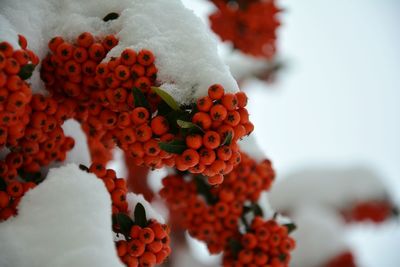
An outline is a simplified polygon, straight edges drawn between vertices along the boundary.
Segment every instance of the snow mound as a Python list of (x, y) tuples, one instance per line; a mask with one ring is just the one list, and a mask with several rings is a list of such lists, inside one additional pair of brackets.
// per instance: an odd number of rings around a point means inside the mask
[(72, 137), (75, 141), (74, 148), (67, 153), (66, 163), (71, 163), (82, 164), (86, 166), (90, 166), (91, 162), (88, 145), (87, 141), (87, 137), (83, 131), (80, 124), (76, 120), (70, 119), (65, 121), (62, 127), (66, 136)]
[(166, 223), (165, 222), (164, 218), (158, 213), (154, 210), (150, 203), (145, 200), (143, 196), (144, 195), (138, 195), (131, 192), (130, 191), (127, 195), (128, 207), (129, 214), (132, 219), (135, 219), (134, 212), (136, 205), (136, 204), (141, 203), (144, 207), (146, 212), (146, 216), (148, 220), (153, 219), (157, 221), (162, 224)]
[(68, 267), (73, 266), (80, 267), (89, 266), (124, 267), (119, 260), (114, 245), (111, 224), (111, 200), (103, 182), (94, 175), (79, 170), (78, 166), (71, 164), (66, 166), (50, 170), (45, 181), (33, 190), (29, 191), (21, 201), (19, 208), (19, 215), (0, 224), (0, 266), (5, 267), (17, 266), (22, 267)]
[[(131, 47), (137, 50), (144, 48), (152, 50), (156, 58), (156, 64), (159, 70), (158, 77), (162, 88), (172, 94), (177, 101), (183, 104), (191, 103), (195, 99), (206, 95), (209, 86), (216, 83), (222, 84), (228, 92), (235, 92), (239, 90), (236, 82), (230, 73), (228, 68), (222, 61), (218, 54), (216, 38), (195, 14), (185, 7), (180, 0), (122, 0), (114, 1), (104, 0), (92, 1), (70, 0), (2, 0), (2, 8), (0, 12), (0, 40), (6, 40), (16, 44), (16, 34), (20, 33), (26, 36), (29, 42), (29, 47), (42, 57), (46, 54), (48, 41), (55, 35), (60, 35), (68, 39), (76, 38), (81, 32), (88, 31), (96, 35), (115, 33), (120, 40), (119, 45), (109, 52), (109, 56), (119, 56), (123, 49)], [(116, 20), (105, 22), (101, 19), (111, 12), (119, 13), (120, 17)], [(34, 86), (35, 90), (42, 87), (38, 80)]]
[(257, 141), (254, 135), (250, 135), (245, 138), (241, 140), (240, 140), (239, 144), (240, 148), (241, 151), (247, 154), (253, 159), (258, 162), (262, 162), (261, 161), (266, 159), (266, 157), (265, 153), (261, 148), (257, 142)]
[(300, 208), (293, 214), (292, 218), (298, 228), (293, 232), (292, 236), (296, 241), (296, 247), (292, 255), (291, 267), (315, 267), (320, 266), (324, 263), (347, 249), (347, 245), (345, 239), (345, 232), (343, 227), (343, 223), (338, 215), (333, 212), (317, 206), (310, 206)]
[(361, 166), (360, 167), (340, 168), (314, 168), (296, 172), (289, 175), (275, 184), (271, 191), (270, 197), (270, 201), (273, 208), (282, 211), (289, 211), (294, 210), (301, 206), (305, 206), (314, 203), (318, 203), (327, 207), (342, 208), (351, 203), (357, 201), (361, 201), (387, 198), (387, 191), (383, 182), (379, 175), (372, 170)]

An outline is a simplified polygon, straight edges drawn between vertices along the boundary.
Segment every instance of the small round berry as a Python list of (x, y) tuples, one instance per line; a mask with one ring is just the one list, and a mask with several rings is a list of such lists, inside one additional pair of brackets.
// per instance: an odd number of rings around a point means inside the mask
[(191, 134), (186, 137), (186, 145), (190, 148), (197, 150), (198, 149), (202, 146), (202, 136), (198, 134)]
[(94, 42), (94, 38), (92, 34), (88, 32), (83, 32), (83, 33), (79, 35), (77, 39), (77, 43), (79, 46), (87, 48), (91, 46)]
[(206, 96), (207, 97), (203, 97), (197, 100), (197, 107), (199, 111), (208, 112), (212, 106), (213, 104), (212, 99), (210, 97)]
[(148, 227), (147, 227), (145, 228), (144, 228), (140, 231), (139, 236), (140, 241), (144, 243), (145, 244), (149, 244), (153, 242), (155, 237), (154, 233), (152, 229)]
[(145, 251), (145, 244), (139, 240), (135, 239), (128, 242), (128, 252), (131, 256), (136, 257), (140, 257)]
[(131, 65), (135, 64), (137, 56), (136, 52), (132, 49), (128, 48), (121, 53), (121, 63), (125, 65)]
[(219, 84), (215, 84), (211, 86), (210, 86), (208, 90), (208, 94), (211, 99), (214, 100), (218, 100), (222, 98), (224, 94), (224, 88)]
[(224, 179), (224, 176), (220, 174), (218, 174), (211, 177), (208, 177), (207, 180), (210, 185), (218, 185), (222, 183)]
[(238, 107), (240, 108), (244, 108), (247, 104), (248, 99), (246, 94), (243, 92), (238, 92), (237, 94), (236, 92), (236, 96), (238, 103)]
[(7, 207), (9, 203), (10, 199), (10, 197), (6, 192), (2, 191), (0, 191), (0, 209), (3, 209)]
[(149, 118), (150, 115), (148, 110), (146, 108), (142, 107), (138, 107), (134, 109), (131, 115), (131, 119), (133, 123), (137, 124), (141, 124), (146, 122)]
[(219, 104), (218, 104), (216, 105), (215, 105), (211, 108), (210, 113), (211, 118), (215, 121), (224, 121), (227, 116), (227, 110), (223, 105)]
[(153, 133), (160, 136), (168, 132), (169, 128), (169, 125), (167, 120), (162, 116), (155, 116), (151, 121), (151, 126)]
[(98, 43), (93, 43), (89, 48), (89, 57), (94, 60), (96, 61), (100, 61), (104, 58), (105, 54), (105, 50), (102, 44)]
[(193, 116), (192, 121), (193, 123), (198, 125), (199, 126), (203, 129), (206, 130), (210, 128), (212, 124), (212, 122), (211, 117), (206, 113), (202, 112), (198, 112)]
[(226, 108), (228, 111), (232, 111), (236, 109), (238, 106), (238, 102), (237, 98), (235, 94), (227, 93), (222, 97), (221, 102)]
[(137, 59), (138, 63), (144, 66), (150, 66), (154, 61), (154, 56), (152, 52), (148, 50), (144, 49), (138, 52)]
[(22, 183), (18, 181), (11, 181), (7, 186), (7, 191), (8, 195), (15, 198), (17, 197), (21, 197), (23, 195), (24, 191)]
[(220, 145), (221, 141), (220, 137), (218, 133), (214, 131), (208, 131), (204, 134), (203, 139), (203, 144), (206, 148), (210, 149), (214, 149), (218, 147)]

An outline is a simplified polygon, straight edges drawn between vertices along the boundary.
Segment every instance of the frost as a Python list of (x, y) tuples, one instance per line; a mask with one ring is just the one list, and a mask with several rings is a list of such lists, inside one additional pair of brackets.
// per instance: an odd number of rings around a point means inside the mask
[[(115, 33), (120, 41), (119, 45), (109, 52), (109, 56), (118, 56), (124, 48), (131, 47), (138, 50), (144, 48), (152, 50), (156, 57), (156, 65), (159, 69), (158, 78), (161, 83), (161, 87), (168, 91), (179, 103), (188, 103), (199, 97), (206, 95), (208, 87), (215, 83), (221, 83), (229, 93), (238, 91), (238, 85), (230, 73), (228, 67), (223, 63), (218, 54), (216, 38), (200, 20), (178, 0), (127, 0), (111, 1), (107, 0), (91, 1), (69, 0), (3, 0), (1, 4), (0, 21), (0, 39), (16, 42), (15, 33), (21, 33), (27, 37), (30, 49), (34, 50), (41, 58), (46, 54), (48, 41), (54, 36), (60, 35), (68, 39), (74, 38), (82, 32), (89, 31), (96, 35)], [(111, 12), (117, 12), (121, 16), (116, 20), (103, 23), (102, 18)], [(34, 86), (35, 91), (42, 87), (39, 80)]]
[(71, 164), (66, 166), (50, 170), (45, 181), (27, 193), (21, 201), (18, 215), (0, 224), (0, 266), (5, 267), (11, 266), (26, 267), (54, 267), (87, 266), (122, 267), (115, 250), (111, 228), (111, 201), (108, 193), (101, 180), (92, 174), (81, 171), (76, 165)]

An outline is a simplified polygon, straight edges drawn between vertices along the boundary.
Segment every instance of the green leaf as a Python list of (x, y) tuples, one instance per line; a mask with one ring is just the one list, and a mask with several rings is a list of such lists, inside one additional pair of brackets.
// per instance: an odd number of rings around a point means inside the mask
[(26, 172), (22, 170), (20, 170), (19, 169), (18, 174), (21, 178), (22, 179), (27, 182), (33, 182), (36, 184), (37, 184), (41, 183), (44, 179), (46, 177), (42, 176), (41, 171), (33, 173)]
[(180, 110), (180, 108), (178, 104), (173, 97), (163, 90), (157, 87), (152, 87), (152, 90), (158, 95), (159, 95), (162, 100), (166, 103), (174, 110)]
[(135, 224), (138, 225), (143, 228), (147, 226), (148, 222), (146, 216), (146, 212), (144, 206), (140, 203), (138, 203), (135, 207), (134, 213), (135, 219)]
[(169, 107), (164, 101), (160, 101), (157, 107), (157, 115), (161, 115), (165, 117), (170, 113), (175, 111)]
[(248, 206), (244, 206), (243, 209), (243, 214), (247, 214), (252, 211), (252, 208)]
[(289, 224), (284, 224), (283, 226), (287, 227), (288, 231), (288, 233), (290, 233), (297, 229), (297, 228), (296, 224), (292, 223), (287, 223)]
[[(169, 107), (171, 111), (167, 114), (165, 116), (170, 126), (170, 132), (176, 135), (179, 134), (182, 129), (182, 128), (179, 127), (177, 123), (177, 120), (190, 121), (190, 114), (187, 113), (187, 112), (180, 110), (173, 110)], [(164, 103), (166, 102), (162, 102), (160, 103)]]
[(181, 140), (172, 140), (174, 141), (166, 142), (159, 142), (159, 147), (163, 150), (169, 153), (177, 154), (181, 154), (185, 151), (187, 147), (185, 141)]
[(287, 255), (282, 253), (281, 255), (280, 253), (278, 257), (281, 262), (284, 262), (286, 259)]
[(5, 181), (1, 178), (0, 179), (0, 191), (6, 191), (7, 186)]
[(89, 172), (89, 168), (86, 166), (82, 164), (80, 164), (79, 167), (80, 170), (87, 172)]
[(254, 213), (255, 216), (259, 216), (263, 217), (263, 212), (261, 208), (257, 203), (253, 203), (252, 208), (254, 212)]
[(127, 215), (123, 213), (119, 213), (113, 216), (113, 225), (117, 225), (119, 226), (119, 230), (123, 235), (128, 236), (130, 235), (130, 231), (132, 227), (134, 224), (133, 220)]
[(230, 145), (232, 141), (233, 136), (231, 131), (229, 131), (227, 135), (221, 145), (222, 146), (226, 145)]
[(236, 257), (237, 259), (237, 257), (239, 253), (242, 249), (243, 248), (241, 244), (238, 240), (231, 238), (230, 240), (229, 238), (228, 244), (231, 251), (235, 259)]
[(23, 80), (26, 80), (30, 78), (31, 77), (33, 72), (35, 68), (35, 65), (33, 64), (27, 64), (22, 67), (21, 68), (19, 74), (18, 73), (19, 77)]
[(151, 110), (149, 102), (148, 103), (147, 99), (141, 90), (135, 87), (132, 91), (134, 96), (135, 107), (143, 107), (149, 110), (149, 111)]
[(398, 207), (394, 206), (391, 211), (393, 216), (395, 217), (399, 217), (399, 211)]
[(205, 177), (201, 176), (202, 175), (198, 175), (194, 177), (194, 180), (196, 185), (197, 193), (205, 198), (208, 204), (212, 205), (217, 203), (218, 201), (218, 200), (211, 192), (211, 186), (207, 183), (205, 181)]
[(108, 14), (103, 18), (103, 21), (107, 22), (108, 21), (117, 19), (119, 16), (119, 14), (114, 12), (112, 12)]
[(184, 129), (188, 129), (193, 130), (200, 131), (204, 133), (204, 130), (199, 126), (191, 122), (180, 120), (179, 119), (175, 122), (179, 125), (178, 126)]

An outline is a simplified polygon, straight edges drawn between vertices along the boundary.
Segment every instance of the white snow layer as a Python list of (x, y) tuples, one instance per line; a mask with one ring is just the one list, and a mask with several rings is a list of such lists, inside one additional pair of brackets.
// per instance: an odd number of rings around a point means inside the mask
[(324, 208), (310, 205), (310, 206), (300, 208), (295, 211), (292, 217), (298, 228), (293, 232), (292, 236), (296, 241), (296, 247), (292, 255), (291, 267), (315, 267), (320, 266), (332, 258), (347, 250), (348, 245), (346, 244), (345, 237), (344, 226), (340, 217), (335, 213)]
[(385, 185), (378, 174), (368, 168), (360, 166), (346, 168), (313, 168), (295, 172), (280, 180), (274, 185), (269, 196), (272, 207), (280, 211), (292, 211), (298, 209), (299, 207), (317, 203), (326, 207), (342, 208), (352, 202), (369, 200), (384, 199), (388, 197)]
[(82, 171), (75, 165), (71, 164), (57, 169), (51, 169), (45, 181), (34, 189), (28, 192), (21, 201), (18, 215), (0, 224), (0, 266), (5, 267), (17, 266), (22, 267), (68, 267), (72, 266), (81, 267), (93, 266), (114, 267), (123, 267), (116, 254), (111, 227), (111, 200), (103, 182), (94, 175)]
[(145, 200), (143, 196), (144, 195), (137, 195), (131, 192), (130, 191), (127, 195), (128, 208), (130, 215), (131, 219), (135, 219), (134, 212), (135, 208), (138, 203), (141, 203), (144, 207), (146, 212), (146, 216), (148, 220), (153, 219), (157, 221), (162, 224), (166, 223), (165, 222), (163, 217), (158, 213), (154, 210), (150, 203)]
[[(230, 73), (228, 68), (222, 61), (218, 54), (216, 38), (194, 13), (186, 8), (179, 0), (117, 0), (113, 1), (105, 0), (92, 1), (70, 0), (2, 0), (0, 8), (0, 40), (6, 40), (16, 44), (16, 36), (18, 32), (28, 38), (29, 47), (42, 57), (47, 53), (47, 43), (53, 36), (60, 35), (69, 40), (77, 37), (81, 32), (88, 31), (96, 35), (115, 33), (121, 42), (107, 56), (119, 56), (121, 51), (128, 46), (138, 50), (144, 48), (152, 50), (156, 57), (156, 64), (159, 70), (158, 78), (161, 83), (161, 87), (168, 91), (179, 103), (188, 103), (199, 97), (206, 95), (208, 87), (215, 83), (220, 83), (225, 87), (226, 91), (235, 92), (239, 90), (236, 82)], [(121, 16), (116, 20), (103, 23), (102, 18), (110, 12), (117, 12)], [(35, 84), (33, 88), (37, 91), (40, 84)]]
[(86, 166), (90, 166), (91, 160), (87, 142), (87, 136), (83, 131), (80, 124), (76, 120), (70, 119), (65, 121), (62, 127), (66, 136), (70, 136), (75, 140), (75, 144), (73, 149), (67, 153), (67, 157), (64, 163), (71, 163), (82, 164)]
[(254, 135), (250, 135), (245, 138), (239, 141), (240, 150), (248, 155), (254, 160), (258, 162), (262, 162), (261, 161), (266, 159), (266, 157), (265, 153), (258, 144), (256, 139)]

